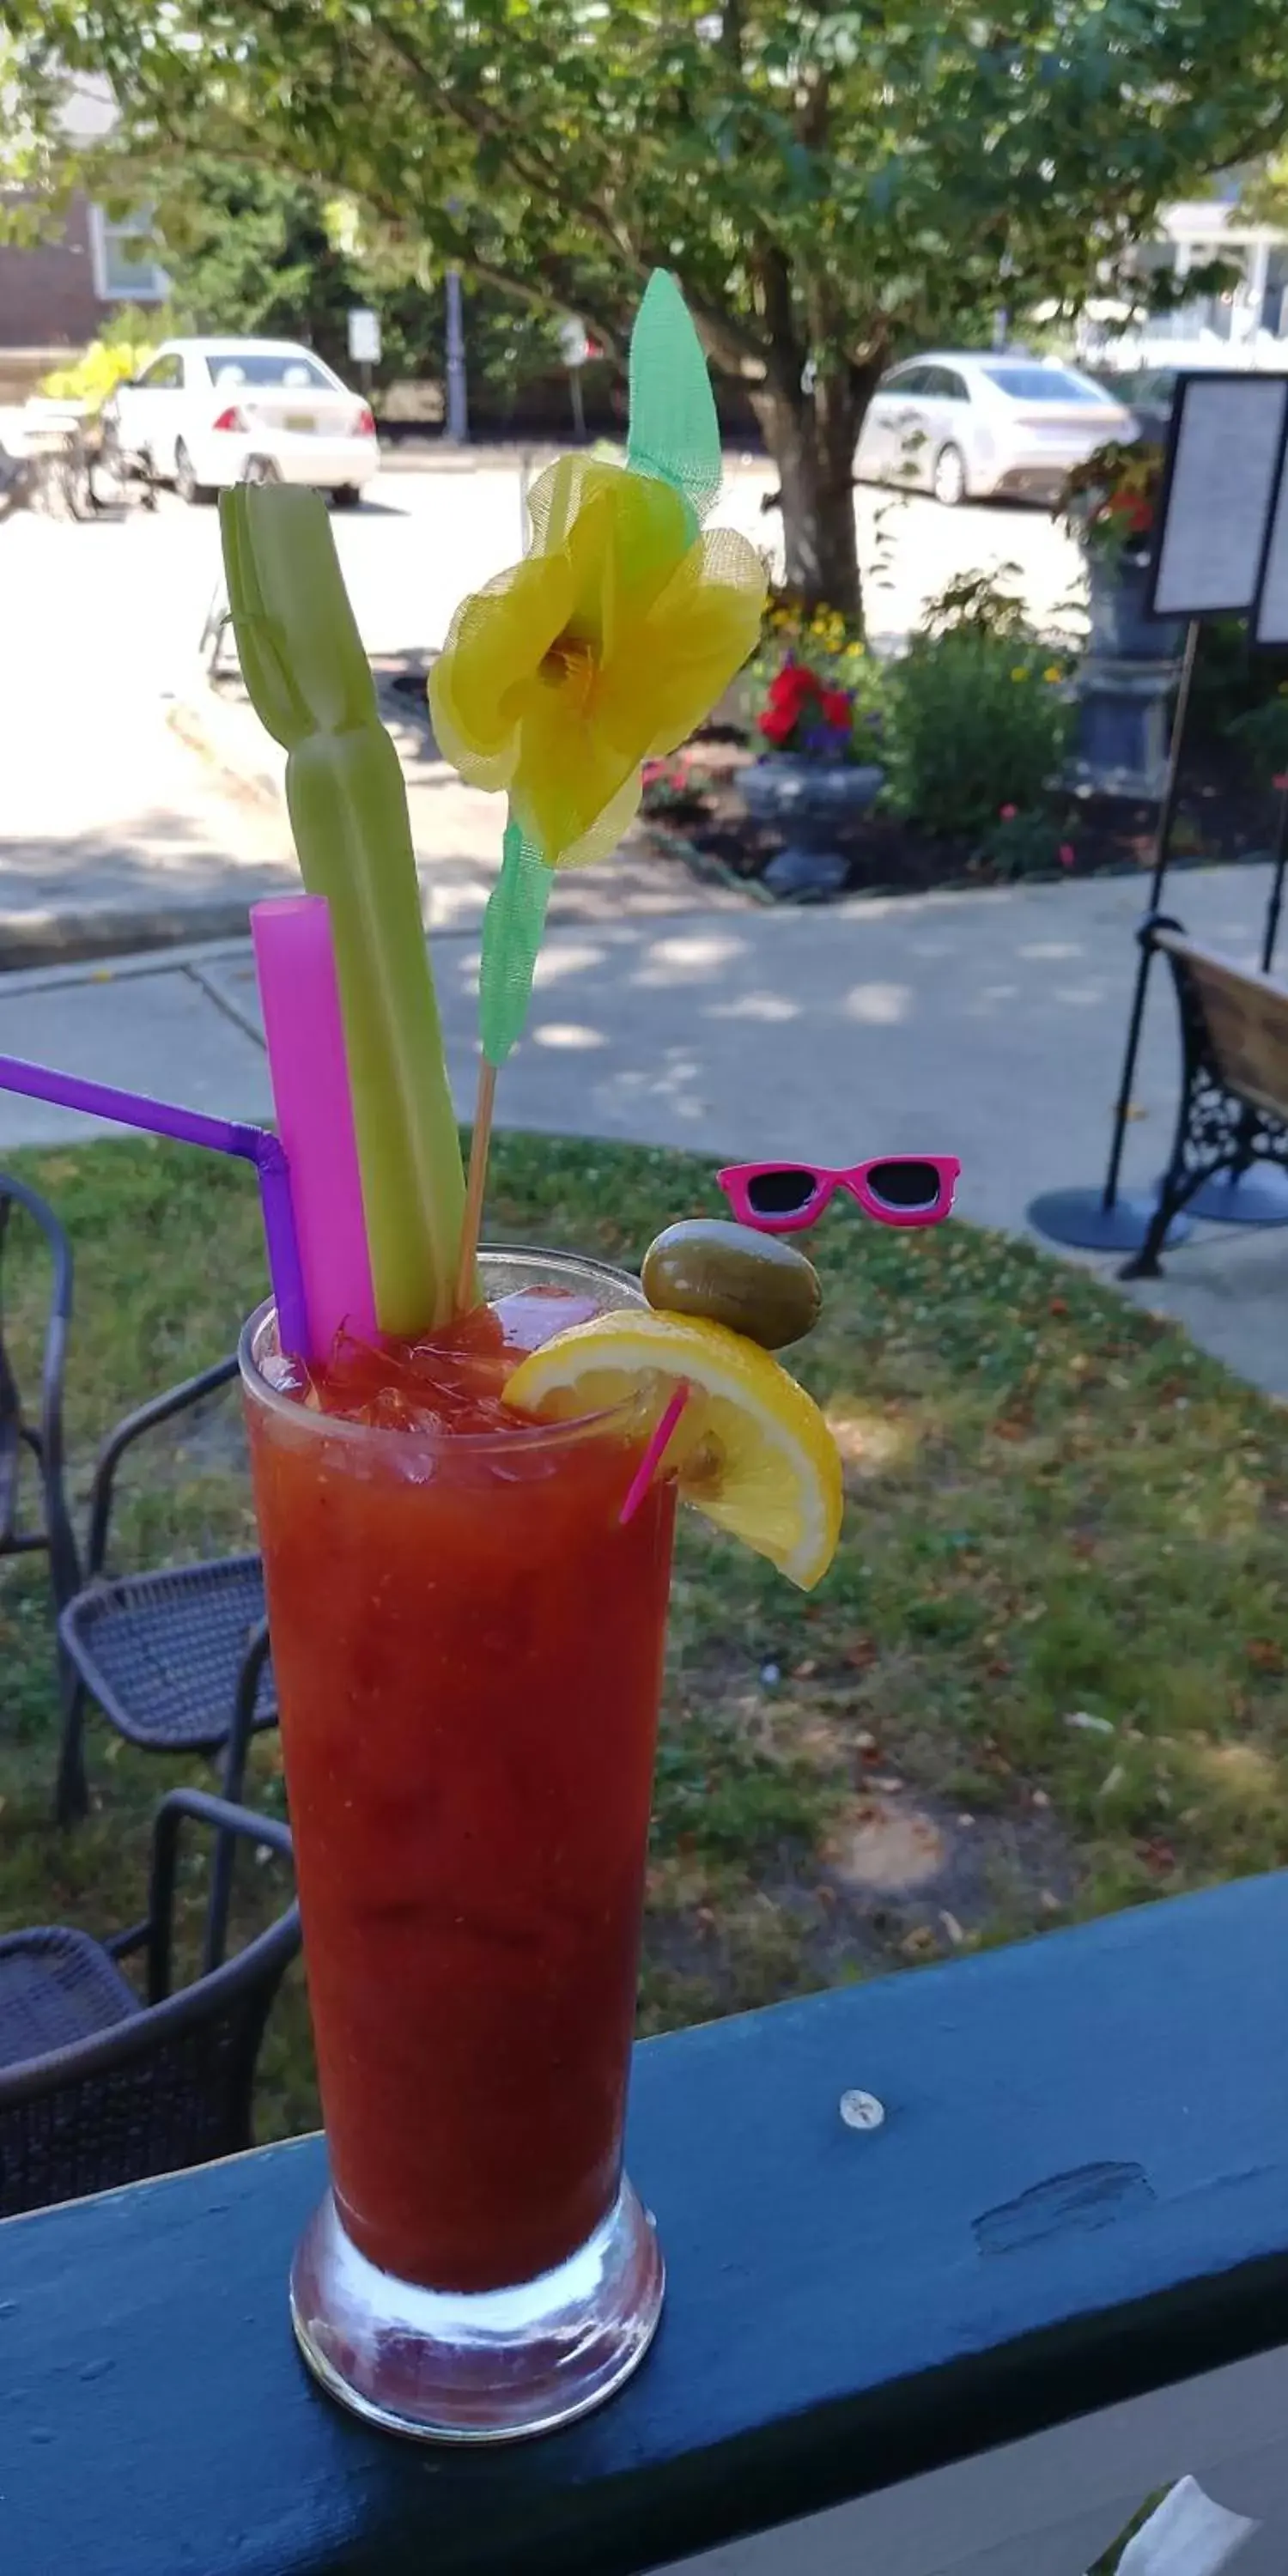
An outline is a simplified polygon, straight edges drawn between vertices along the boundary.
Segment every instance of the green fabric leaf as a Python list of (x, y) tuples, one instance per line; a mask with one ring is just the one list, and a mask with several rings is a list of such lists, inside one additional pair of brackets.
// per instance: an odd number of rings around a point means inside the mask
[(675, 277), (658, 269), (651, 275), (636, 318), (630, 343), (630, 403), (627, 464), (635, 472), (666, 481), (679, 491), (700, 522), (718, 496), (723, 473), (718, 419), (705, 355)]
[(504, 835), (501, 873), (488, 902), (483, 923), (479, 1003), (481, 1044), (487, 1061), (499, 1069), (521, 1035), (530, 1002), (535, 964), (543, 931), (553, 874), (518, 824), (511, 819)]

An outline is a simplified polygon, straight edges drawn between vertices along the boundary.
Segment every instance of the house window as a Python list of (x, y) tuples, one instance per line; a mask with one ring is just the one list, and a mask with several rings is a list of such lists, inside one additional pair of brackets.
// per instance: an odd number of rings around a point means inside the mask
[(162, 302), (168, 290), (168, 280), (157, 259), (152, 234), (152, 216), (147, 210), (118, 219), (111, 218), (97, 205), (91, 211), (91, 242), (96, 296), (103, 302), (152, 303)]

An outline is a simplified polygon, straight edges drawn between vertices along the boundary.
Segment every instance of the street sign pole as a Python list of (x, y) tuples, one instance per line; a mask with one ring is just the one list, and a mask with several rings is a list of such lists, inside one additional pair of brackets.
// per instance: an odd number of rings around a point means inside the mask
[(452, 443), (466, 443), (469, 437), (462, 285), (460, 271), (451, 268), (446, 275), (446, 436)]
[(381, 335), (378, 315), (372, 310), (354, 307), (348, 312), (348, 348), (351, 361), (359, 367), (364, 394), (370, 404), (373, 367), (381, 357)]
[(585, 327), (581, 320), (571, 317), (561, 325), (559, 335), (561, 351), (568, 372), (571, 404), (575, 438), (579, 444), (584, 443), (586, 434), (581, 371), (593, 351)]

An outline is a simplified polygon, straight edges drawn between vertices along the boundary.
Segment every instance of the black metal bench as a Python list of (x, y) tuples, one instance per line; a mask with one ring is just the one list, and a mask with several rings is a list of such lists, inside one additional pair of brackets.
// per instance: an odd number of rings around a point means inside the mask
[(1288, 1170), (1288, 990), (1267, 973), (1246, 968), (1190, 940), (1177, 920), (1153, 915), (1139, 933), (1145, 946), (1167, 957), (1179, 1007), (1182, 1056), (1181, 1094), (1171, 1156), (1151, 1226), (1139, 1250), (1121, 1267), (1123, 1279), (1160, 1276), (1160, 1254), (1170, 1222), (1209, 1181), (1221, 1175), (1238, 1177), (1255, 1163), (1268, 1162)]

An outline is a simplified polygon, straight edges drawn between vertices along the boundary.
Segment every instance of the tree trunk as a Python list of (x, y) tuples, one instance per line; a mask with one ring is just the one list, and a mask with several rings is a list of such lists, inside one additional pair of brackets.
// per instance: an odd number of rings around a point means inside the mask
[(768, 386), (752, 398), (780, 480), (779, 502), (784, 523), (786, 587), (811, 610), (823, 604), (838, 610), (858, 626), (862, 612), (854, 504), (854, 455), (864, 404), (852, 374), (819, 376), (810, 394)]

